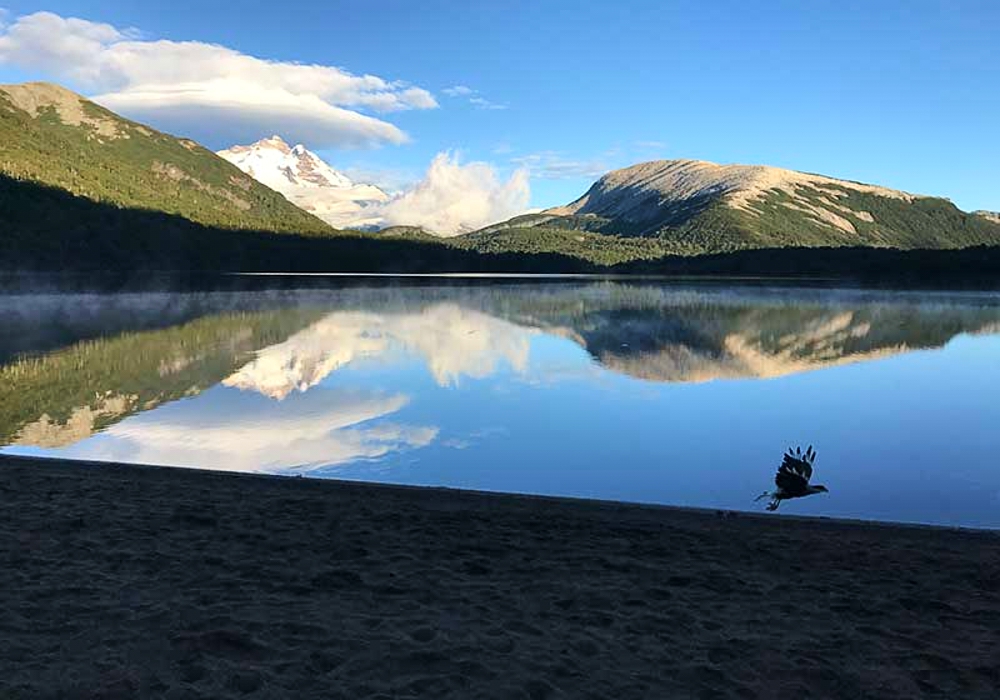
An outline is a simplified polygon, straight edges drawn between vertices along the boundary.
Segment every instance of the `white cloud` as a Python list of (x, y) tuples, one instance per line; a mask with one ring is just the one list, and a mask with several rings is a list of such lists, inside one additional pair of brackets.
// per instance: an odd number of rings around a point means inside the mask
[(476, 91), (469, 87), (464, 85), (456, 85), (451, 87), (443, 89), (442, 92), (450, 97), (469, 96), (475, 94)]
[(468, 103), (479, 109), (490, 110), (503, 110), (508, 108), (509, 105), (493, 102), (479, 95), (478, 91), (462, 84), (442, 89), (442, 93), (453, 98), (463, 97), (467, 98)]
[(431, 232), (445, 236), (455, 235), (511, 218), (527, 209), (530, 198), (530, 188), (527, 170), (517, 169), (505, 183), (500, 179), (492, 166), (482, 162), (460, 163), (456, 154), (440, 153), (434, 158), (423, 179), (412, 188), (377, 208), (385, 226), (404, 225), (419, 226)]
[(510, 163), (527, 170), (532, 177), (549, 180), (570, 179), (596, 179), (615, 169), (624, 167), (640, 162), (663, 157), (662, 153), (667, 147), (666, 142), (651, 140), (637, 140), (626, 146), (616, 146), (610, 147), (594, 155), (575, 156), (552, 150), (542, 151), (511, 157)]
[(568, 158), (554, 151), (544, 151), (536, 153), (511, 158), (511, 162), (529, 172), (533, 176), (546, 179), (591, 178), (600, 177), (612, 168), (606, 159), (600, 158), (584, 160), (580, 159)]
[(484, 98), (478, 97), (473, 97), (469, 99), (469, 103), (481, 109), (492, 110), (503, 110), (509, 107), (505, 104), (501, 104), (492, 102)]
[(400, 193), (407, 189), (420, 180), (423, 174), (421, 171), (404, 167), (391, 167), (387, 168), (373, 167), (366, 167), (362, 165), (350, 165), (339, 170), (354, 182), (369, 183), (377, 183), (378, 188), (390, 193)]
[(306, 142), (316, 147), (360, 147), (405, 142), (408, 136), (394, 125), (358, 110), (381, 113), (438, 107), (435, 98), (425, 89), (371, 75), (354, 75), (336, 67), (259, 59), (223, 46), (191, 41), (141, 40), (136, 31), (76, 18), (65, 18), (47, 11), (17, 18), (10, 26), (0, 26), (0, 62), (30, 69), (90, 93), (101, 104), (139, 120), (216, 145), (256, 140), (263, 133), (281, 132), (293, 140)]

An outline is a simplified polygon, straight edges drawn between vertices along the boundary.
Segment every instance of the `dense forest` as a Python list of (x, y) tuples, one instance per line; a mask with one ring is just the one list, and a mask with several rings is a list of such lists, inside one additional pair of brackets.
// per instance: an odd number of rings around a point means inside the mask
[(360, 233), (321, 237), (256, 230), (233, 230), (202, 225), (177, 215), (100, 203), (56, 188), (0, 175), (0, 271), (43, 272), (75, 271), (84, 272), (153, 270), (162, 271), (293, 271), (398, 272), (473, 271), (591, 271), (594, 267), (564, 255), (483, 255), (427, 239), (413, 240)]
[(258, 231), (236, 231), (199, 225), (179, 216), (102, 204), (53, 188), (0, 175), (0, 271), (11, 273), (113, 272), (135, 274), (144, 271), (208, 272), (264, 271), (285, 272), (391, 272), (395, 273), (484, 272), (775, 276), (795, 278), (824, 277), (871, 283), (965, 286), (1000, 285), (1000, 247), (981, 246), (955, 250), (897, 250), (856, 247), (760, 249), (698, 256), (665, 255), (623, 263), (603, 265), (554, 252), (481, 253), (436, 240), (362, 234), (327, 237), (284, 235)]

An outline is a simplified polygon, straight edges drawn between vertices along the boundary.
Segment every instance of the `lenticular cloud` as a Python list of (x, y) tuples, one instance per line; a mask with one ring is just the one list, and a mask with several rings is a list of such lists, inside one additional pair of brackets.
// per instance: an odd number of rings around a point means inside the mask
[(408, 136), (393, 124), (369, 114), (438, 107), (434, 97), (425, 89), (371, 75), (355, 75), (335, 67), (264, 60), (218, 45), (192, 41), (142, 40), (136, 31), (40, 11), (0, 26), (0, 62), (32, 69), (94, 95), (95, 101), (130, 117), (216, 147), (255, 139), (279, 129), (293, 139), (319, 147), (365, 147), (405, 142)]

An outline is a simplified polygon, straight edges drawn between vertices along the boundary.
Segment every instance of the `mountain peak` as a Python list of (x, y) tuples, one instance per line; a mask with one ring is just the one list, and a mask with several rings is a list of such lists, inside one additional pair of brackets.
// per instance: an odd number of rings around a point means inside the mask
[(259, 140), (248, 147), (233, 147), (236, 148), (267, 148), (276, 150), (286, 154), (291, 153), (293, 149), (289, 145), (280, 135), (275, 134), (270, 137)]
[(718, 164), (701, 160), (680, 159), (645, 162), (605, 173), (575, 202), (523, 216), (470, 233), (468, 245), (491, 251), (564, 252), (599, 263), (706, 253), (726, 253), (743, 249), (807, 247), (856, 247), (911, 249), (961, 248), (1000, 242), (1000, 217), (988, 213), (966, 214), (945, 198), (919, 195), (876, 185), (764, 165)]
[(39, 95), (58, 96), (65, 98), (72, 97), (80, 100), (84, 99), (82, 96), (64, 87), (54, 83), (43, 81), (33, 81), (17, 84), (6, 84), (0, 85), (0, 90), (5, 92), (18, 91)]
[[(764, 165), (718, 164), (702, 160), (677, 159), (644, 162), (604, 174), (582, 197), (568, 205), (547, 210), (542, 214), (561, 216), (592, 215), (608, 218), (653, 223), (665, 210), (697, 208), (710, 201), (715, 201), (751, 216), (759, 215), (758, 206), (770, 196), (781, 195), (787, 198), (786, 207), (803, 210), (825, 224), (852, 234), (856, 232), (854, 224), (843, 216), (846, 208), (837, 201), (843, 192), (852, 192), (908, 202), (918, 199), (917, 195), (888, 188)], [(801, 190), (817, 193), (812, 199), (800, 201)], [(870, 215), (865, 212), (860, 215), (866, 220)]]
[[(18, 196), (15, 212), (22, 212), (12, 225), (44, 235), (54, 222), (73, 216), (74, 228), (68, 239), (83, 247), (92, 234), (101, 240), (114, 240), (156, 211), (156, 231), (187, 231), (185, 220), (214, 229), (327, 234), (329, 227), (291, 205), (278, 194), (248, 178), (193, 141), (171, 136), (125, 118), (67, 89), (48, 83), (37, 82), (0, 86), (0, 148), (3, 152), (0, 173), (7, 181), (14, 180), (24, 184), (10, 185), (12, 198)], [(66, 212), (50, 220), (49, 207)], [(0, 228), (5, 234), (9, 214), (0, 221)]]
[(231, 162), (253, 178), (284, 195), (291, 202), (337, 227), (376, 224), (378, 219), (365, 216), (361, 210), (372, 204), (386, 201), (389, 196), (375, 185), (356, 184), (301, 144), (291, 147), (277, 134), (246, 146), (234, 146), (218, 152), (219, 156)]
[(80, 95), (59, 85), (46, 82), (28, 82), (30, 83), (0, 85), (0, 94), (5, 95), (14, 107), (23, 111), (33, 118), (38, 117), (43, 109), (50, 108), (54, 109), (61, 122), (68, 126), (76, 126), (85, 125), (93, 130), (98, 137), (117, 138), (123, 135), (120, 120), (99, 114), (100, 109)]
[(234, 146), (217, 154), (238, 166), (248, 174), (283, 194), (288, 187), (349, 188), (355, 186), (351, 180), (331, 167), (301, 144), (291, 147), (278, 134), (260, 140), (249, 146)]

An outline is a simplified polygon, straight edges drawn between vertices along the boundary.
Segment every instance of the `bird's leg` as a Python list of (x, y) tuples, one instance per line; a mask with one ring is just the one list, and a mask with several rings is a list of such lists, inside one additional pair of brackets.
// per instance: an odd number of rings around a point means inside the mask
[(778, 508), (781, 500), (775, 497), (771, 501), (768, 505), (767, 508), (768, 511), (776, 511)]
[(773, 497), (774, 493), (766, 491), (754, 499), (754, 502), (757, 502), (767, 497)]

